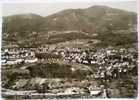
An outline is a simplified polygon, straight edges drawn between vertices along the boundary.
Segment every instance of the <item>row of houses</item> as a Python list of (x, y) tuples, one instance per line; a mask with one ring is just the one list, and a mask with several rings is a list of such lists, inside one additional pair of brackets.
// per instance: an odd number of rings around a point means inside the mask
[(9, 48), (7, 49), (3, 49), (1, 55), (1, 64), (4, 65), (11, 65), (23, 63), (30, 63), (38, 61), (37, 60), (36, 56), (35, 58), (35, 53), (32, 49), (18, 48)]

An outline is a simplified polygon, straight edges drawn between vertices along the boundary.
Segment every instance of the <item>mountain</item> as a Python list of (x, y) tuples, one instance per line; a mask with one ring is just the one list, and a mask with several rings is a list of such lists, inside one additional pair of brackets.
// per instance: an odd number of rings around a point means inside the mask
[[(101, 31), (106, 30), (110, 27), (112, 27), (114, 29), (127, 29), (129, 28), (128, 24), (136, 24), (137, 20), (136, 22), (137, 17), (135, 13), (124, 11), (117, 9), (112, 8), (104, 6), (94, 6), (84, 9), (70, 9), (59, 12), (50, 16), (48, 16), (44, 19), (46, 19), (46, 23), (45, 23), (48, 30), (81, 30), (91, 32)], [(114, 26), (109, 26), (112, 24)]]
[(40, 28), (39, 28), (43, 21), (43, 17), (40, 16), (35, 14), (19, 14), (21, 15), (16, 15), (3, 17), (3, 33), (8, 33), (13, 34), (11, 33), (18, 32), (20, 35), (20, 33), (25, 32), (39, 31)]
[[(70, 37), (71, 35), (71, 34), (62, 33), (64, 31), (79, 30), (78, 34), (87, 33), (85, 37), (92, 36), (92, 34), (99, 34), (97, 38), (104, 41), (108, 39), (104, 36), (108, 36), (111, 35), (111, 37), (116, 36), (111, 34), (114, 32), (117, 33), (121, 30), (125, 30), (124, 33), (128, 32), (129, 33), (133, 33), (128, 30), (133, 30), (136, 28), (137, 24), (137, 14), (135, 13), (117, 9), (108, 7), (106, 6), (101, 6), (97, 5), (84, 9), (69, 9), (58, 12), (49, 16), (44, 17), (34, 14), (26, 14), (16, 15), (5, 17), (3, 17), (3, 33), (9, 34), (8, 35), (7, 39), (10, 41), (18, 42), (19, 41), (27, 39), (25, 38), (30, 38), (30, 35), (32, 38), (32, 33), (35, 32), (39, 33), (39, 37), (42, 37), (38, 39), (42, 44), (51, 42), (52, 41), (48, 39), (48, 34), (51, 40), (52, 38), (48, 33), (52, 31), (57, 31), (50, 34), (57, 37), (57, 32), (61, 32), (58, 37), (62, 38), (62, 40), (56, 39), (58, 38), (53, 39), (54, 40), (61, 42), (68, 41), (64, 39), (63, 34), (66, 34), (67, 38), (69, 34)], [(137, 37), (136, 34), (133, 34), (128, 37), (127, 33), (126, 37), (129, 41), (131, 38), (131, 42), (134, 39), (135, 41)], [(73, 32), (72, 31), (72, 37), (74, 37)], [(16, 40), (12, 38), (16, 36)], [(124, 38), (125, 34), (121, 37)], [(26, 41), (30, 42), (29, 40)], [(75, 34), (77, 33), (76, 31)], [(84, 38), (83, 36), (82, 39)], [(93, 36), (92, 39), (94, 38)], [(69, 37), (68, 39), (69, 42)]]

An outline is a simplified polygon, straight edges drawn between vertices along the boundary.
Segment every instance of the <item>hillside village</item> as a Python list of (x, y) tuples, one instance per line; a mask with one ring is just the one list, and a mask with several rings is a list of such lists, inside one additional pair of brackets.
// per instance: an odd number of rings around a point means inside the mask
[[(33, 14), (29, 15), (30, 17), (23, 15), (18, 15), (6, 17), (4, 18), (2, 45), (1, 54), (1, 58), (2, 92), (2, 96), (5, 98), (11, 98), (16, 100), (20, 99), (57, 98), (130, 98), (137, 97), (137, 71), (138, 67), (137, 62), (138, 55), (137, 42), (137, 31), (136, 14), (131, 12), (124, 11), (108, 7), (102, 6), (94, 6), (89, 8), (83, 9), (73, 9), (65, 10), (55, 14), (48, 16), (45, 18)], [(17, 23), (22, 19), (23, 22), (16, 27), (9, 26), (13, 24), (16, 18)], [(127, 18), (127, 21), (123, 22), (123, 18)], [(32, 23), (28, 25), (27, 20)], [(79, 20), (72, 19), (73, 17)], [(99, 18), (100, 19), (102, 23), (99, 22)], [(90, 12), (95, 14), (91, 15)], [(48, 28), (44, 27), (48, 25)]]
[[(42, 92), (43, 91), (48, 91), (51, 93), (55, 92), (58, 93), (59, 89), (60, 88), (62, 93), (66, 93), (63, 91), (69, 91), (63, 88), (66, 86), (67, 87), (71, 87), (71, 95), (73, 91), (76, 90), (75, 93), (79, 93), (84, 91), (88, 91), (89, 92), (84, 92), (84, 94), (93, 93), (90, 95), (95, 95), (96, 97), (100, 93), (102, 92), (101, 85), (102, 85), (104, 89), (104, 85), (103, 82), (110, 82), (110, 83), (116, 80), (122, 79), (126, 77), (131, 78), (130, 74), (131, 75), (136, 76), (137, 74), (137, 50), (132, 48), (127, 49), (123, 48), (116, 49), (111, 47), (110, 48), (95, 50), (94, 48), (92, 49), (87, 49), (71, 48), (65, 47), (67, 48), (56, 49), (42, 48), (34, 49), (30, 49), (26, 50), (22, 48), (23, 49), (10, 49), (3, 51), (3, 63), (2, 61), (3, 68), (1, 69), (6, 69), (12, 67), (17, 70), (16, 66), (20, 68), (16, 71), (11, 73), (11, 75), (15, 73), (18, 75), (17, 79), (13, 80), (14, 84), (9, 87), (12, 89), (19, 90), (23, 88), (24, 91), (24, 86), (26, 87), (30, 79), (32, 82), (35, 77), (37, 78), (35, 83), (29, 83), (30, 84), (40, 84), (40, 88), (44, 83), (46, 88), (47, 84), (50, 89), (45, 90), (44, 87), (38, 91)], [(47, 76), (47, 68), (52, 64), (56, 64), (65, 65), (68, 67), (66, 72), (65, 73), (63, 72), (60, 73), (56, 72), (52, 72), (50, 76)], [(38, 72), (36, 72), (32, 71), (28, 68), (33, 66), (30, 64), (34, 64), (34, 63), (38, 64), (43, 63), (45, 63), (46, 69), (45, 68), (46, 72), (42, 72), (42, 75), (39, 75), (39, 73), (40, 68), (36, 69)], [(55, 75), (52, 74), (56, 74), (56, 78), (62, 77), (60, 78), (65, 78), (66, 79), (58, 79), (58, 84), (60, 85), (56, 85), (54, 80), (54, 88), (51, 82), (51, 78)], [(95, 80), (99, 80), (99, 82), (101, 78), (101, 80), (100, 85), (96, 85), (98, 89), (94, 90), (95, 88), (90, 89), (90, 87), (94, 87), (94, 83), (91, 83)], [(66, 78), (76, 78), (75, 82), (71, 79), (72, 81), (69, 83), (67, 83)], [(89, 84), (86, 86), (87, 90), (81, 89), (85, 86), (81, 84)], [(78, 71), (82, 72), (82, 76), (78, 75), (77, 77), (75, 73), (79, 73), (79, 72)], [(2, 86), (5, 86), (4, 87), (10, 83), (3, 83)], [(71, 76), (67, 75), (66, 73), (67, 73), (71, 74)], [(82, 79), (84, 79), (80, 82), (77, 82)], [(36, 87), (29, 87), (33, 89)], [(32, 73), (37, 73), (32, 75), (31, 77)], [(22, 83), (24, 79), (25, 83)], [(65, 75), (61, 76), (62, 73)], [(47, 65), (48, 62), (50, 65)], [(55, 88), (58, 89), (58, 90), (55, 90)], [(74, 90), (73, 88), (74, 86), (75, 88)], [(36, 81), (39, 80), (38, 82)], [(75, 85), (78, 84), (77, 86)]]

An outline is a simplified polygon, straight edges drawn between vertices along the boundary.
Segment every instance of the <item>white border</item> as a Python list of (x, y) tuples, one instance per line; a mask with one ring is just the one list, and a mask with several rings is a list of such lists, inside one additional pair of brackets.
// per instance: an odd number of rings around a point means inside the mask
[(0, 0), (1, 3), (48, 3), (61, 2), (68, 2), (66, 3), (75, 2), (121, 2), (134, 1), (139, 1), (137, 0)]

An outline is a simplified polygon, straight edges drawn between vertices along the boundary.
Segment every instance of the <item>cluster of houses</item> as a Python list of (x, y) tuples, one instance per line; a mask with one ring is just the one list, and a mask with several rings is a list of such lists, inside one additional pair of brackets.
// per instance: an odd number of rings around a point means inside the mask
[(34, 50), (30, 49), (20, 48), (9, 48), (7, 49), (2, 49), (1, 56), (1, 64), (4, 65), (11, 65), (25, 63), (30, 63), (37, 62), (37, 57), (36, 59)]
[(92, 67), (96, 65), (98, 70), (95, 74), (90, 77), (95, 78), (103, 78), (107, 76), (107, 77), (112, 78), (121, 77), (125, 75), (126, 74), (128, 75), (130, 73), (136, 73), (137, 63), (137, 50), (132, 48), (127, 48), (129, 49), (123, 48), (116, 48), (118, 49), (112, 48), (104, 48), (96, 50), (94, 49), (84, 49), (84, 50), (77, 48), (73, 48), (71, 49), (67, 48), (65, 49), (59, 49), (54, 51), (53, 53), (59, 55), (61, 55), (63, 57), (62, 60), (69, 63), (78, 63), (82, 64), (91, 65)]
[[(104, 81), (109, 81), (116, 78), (121, 78), (126, 75), (134, 74), (136, 72), (137, 64), (137, 50), (133, 48), (112, 48), (114, 47), (97, 49), (93, 48), (67, 48), (69, 47), (63, 48), (52, 48), (48, 46), (44, 46), (46, 47), (34, 48), (16, 48), (6, 49), (2, 49), (2, 61), (1, 59), (2, 65), (11, 65), (25, 63), (34, 63), (39, 61), (39, 59), (36, 55), (36, 53), (39, 53), (59, 55), (61, 56), (61, 58), (57, 58), (57, 60), (62, 60), (62, 61), (70, 64), (71, 63), (77, 63), (81, 64), (88, 65), (93, 68), (94, 68), (98, 69), (93, 73), (90, 75), (86, 76), (86, 80), (95, 79), (101, 79)], [(63, 90), (62, 87), (66, 86), (66, 82), (69, 82), (67, 81), (64, 82), (51, 82), (56, 84), (49, 84), (49, 88), (53, 88), (51, 90), (52, 93), (63, 93), (65, 94), (60, 94), (58, 95), (72, 94), (76, 94), (87, 93), (86, 89), (78, 87), (70, 86), (69, 88), (65, 88), (63, 92)], [(106, 91), (100, 87), (91, 87), (97, 85), (90, 85), (90, 87), (87, 86), (89, 93), (90, 94), (96, 96), (101, 94), (102, 96), (102, 93), (105, 98)], [(44, 59), (47, 59), (47, 56), (43, 56), (45, 57), (42, 57), (43, 61), (47, 61)], [(55, 62), (55, 58), (50, 60), (54, 60)], [(59, 88), (57, 89), (56, 89), (58, 85)], [(63, 86), (60, 85), (63, 83)], [(62, 89), (60, 91), (59, 87), (60, 88)], [(87, 83), (89, 82), (84, 82)]]
[[(96, 49), (84, 48), (86, 49), (78, 48), (67, 48), (69, 47), (63, 48), (52, 48), (48, 46), (44, 47), (36, 48), (32, 48), (24, 49), (26, 48), (3, 49), (2, 52), (2, 61), (1, 59), (2, 65), (10, 65), (24, 63), (33, 63), (38, 61), (38, 57), (34, 54), (39, 53), (43, 53), (42, 58), (41, 56), (42, 62), (43, 60), (49, 58), (46, 56), (51, 56), (47, 54), (52, 54), (51, 57), (56, 57), (53, 59), (54, 58), (50, 59), (56, 61), (58, 60), (62, 60), (63, 62), (72, 63), (76, 63), (89, 65), (93, 67), (93, 66), (97, 66), (97, 72), (93, 75), (90, 77), (95, 78), (103, 78), (107, 76), (110, 77), (117, 77), (124, 73), (131, 72), (137, 67), (137, 50), (132, 48), (111, 48), (113, 47), (107, 48)], [(58, 55), (62, 58), (60, 58), (55, 55)], [(54, 59), (56, 58), (57, 60)]]

